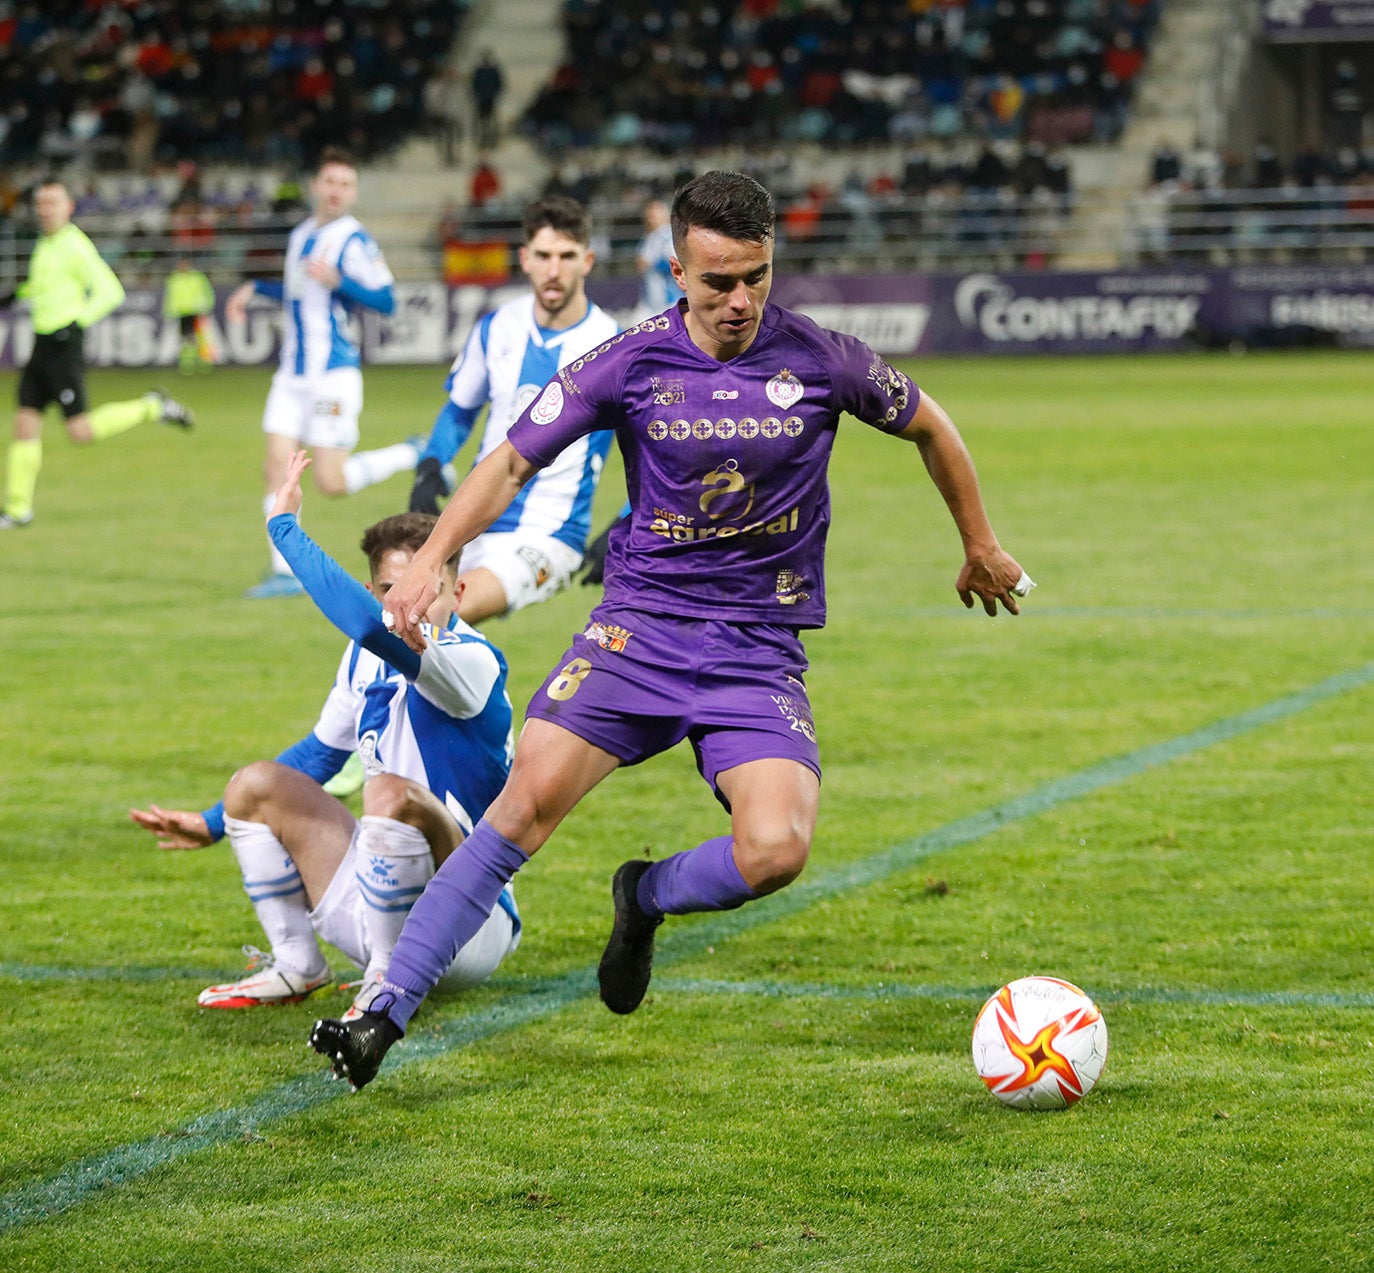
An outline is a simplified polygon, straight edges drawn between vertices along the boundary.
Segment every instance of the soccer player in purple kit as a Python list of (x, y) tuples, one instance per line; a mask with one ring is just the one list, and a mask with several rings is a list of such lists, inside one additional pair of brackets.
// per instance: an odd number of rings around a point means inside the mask
[(602, 604), (530, 703), (508, 782), (471, 834), (440, 868), (409, 915), (382, 986), (358, 1020), (317, 1022), (310, 1041), (356, 1089), (367, 1083), (455, 952), (487, 915), (498, 893), (587, 793), (621, 764), (634, 764), (688, 739), (702, 775), (731, 816), (731, 832), (658, 862), (627, 861), (612, 879), (615, 922), (598, 970), (602, 1001), (618, 1014), (634, 1011), (649, 986), (654, 932), (666, 914), (731, 909), (790, 884), (807, 862), (817, 814), (820, 770), (815, 730), (803, 680), (807, 664), (799, 632), (825, 623), (823, 549), (830, 518), (826, 468), (842, 413), (915, 444), (960, 533), (966, 558), (955, 585), (964, 605), (1014, 613), (1033, 583), (999, 544), (985, 513), (972, 460), (947, 413), (866, 345), (767, 302), (773, 259), (774, 207), (764, 187), (740, 173), (710, 172), (683, 186), (673, 202), (674, 275), (686, 294), (676, 308), (632, 327), (562, 370), (512, 427), (505, 443), (473, 469), (387, 599), (387, 620), (407, 643), (422, 649), (419, 625), (438, 585), (440, 564), (489, 526), (529, 479), (575, 439), (612, 427), (622, 448), (632, 512), (611, 533)]

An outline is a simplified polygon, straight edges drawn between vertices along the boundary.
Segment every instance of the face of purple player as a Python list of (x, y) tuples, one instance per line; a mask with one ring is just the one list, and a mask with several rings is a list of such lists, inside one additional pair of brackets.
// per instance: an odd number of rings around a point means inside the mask
[(673, 276), (685, 293), (688, 310), (686, 321), (688, 333), (699, 348), (715, 359), (725, 362), (745, 352), (756, 338), (772, 280), (773, 241), (753, 242), (730, 239), (714, 231), (692, 226), (688, 231), (681, 252), (672, 262)]

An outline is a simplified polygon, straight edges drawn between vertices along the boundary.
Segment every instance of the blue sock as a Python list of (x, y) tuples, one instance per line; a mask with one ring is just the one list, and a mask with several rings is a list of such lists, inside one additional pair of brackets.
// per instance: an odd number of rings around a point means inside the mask
[(694, 849), (655, 863), (640, 877), (637, 890), (638, 905), (650, 916), (734, 909), (758, 896), (742, 877), (734, 860), (732, 836), (724, 836), (706, 842)]
[(459, 951), (487, 920), (504, 886), (529, 859), (525, 852), (484, 821), (480, 821), (466, 840), (444, 862), (411, 909), (397, 942), (381, 989), (368, 1010), (385, 1013), (402, 1032), (425, 996), (450, 966)]

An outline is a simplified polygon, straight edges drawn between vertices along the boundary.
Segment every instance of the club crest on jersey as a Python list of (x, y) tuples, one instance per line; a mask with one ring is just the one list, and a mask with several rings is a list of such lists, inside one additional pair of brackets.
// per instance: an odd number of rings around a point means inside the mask
[(597, 623), (591, 623), (584, 632), (583, 637), (609, 652), (616, 653), (623, 651), (632, 635), (631, 631), (616, 625)]
[(530, 411), (530, 419), (538, 426), (548, 425), (558, 418), (564, 406), (564, 394), (560, 383), (556, 380), (549, 383), (541, 396)]
[(804, 386), (787, 368), (783, 368), (777, 375), (768, 381), (765, 387), (765, 393), (770, 402), (785, 410), (791, 407), (802, 398), (805, 391)]

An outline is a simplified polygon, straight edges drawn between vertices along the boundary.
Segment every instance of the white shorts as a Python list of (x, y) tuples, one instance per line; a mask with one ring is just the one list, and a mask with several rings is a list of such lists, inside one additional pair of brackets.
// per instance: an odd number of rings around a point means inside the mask
[[(358, 826), (344, 858), (318, 906), (310, 912), (312, 926), (319, 937), (336, 947), (363, 969), (367, 968), (370, 952), (364, 915), (365, 904), (356, 874)], [(503, 896), (482, 927), (460, 950), (437, 986), (446, 990), (470, 989), (486, 980), (519, 943), (521, 930), (511, 893), (509, 900)], [(429, 878), (434, 874), (431, 858)]]
[(306, 447), (332, 448), (350, 452), (356, 448), (360, 437), (359, 420), (363, 403), (363, 385), (361, 371), (355, 367), (340, 367), (308, 379), (278, 372), (274, 375), (264, 411), (262, 427), (265, 433), (277, 434), (294, 440)]
[(460, 559), (459, 575), (478, 568), (486, 568), (501, 582), (508, 602), (507, 613), (512, 613), (534, 603), (546, 600), (569, 585), (582, 560), (582, 554), (561, 541), (549, 537), (517, 532), (488, 533), (480, 535), (464, 548)]

